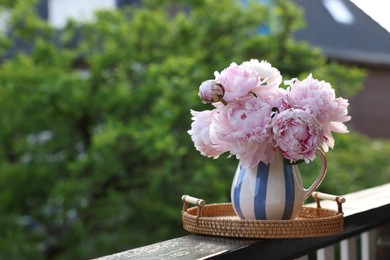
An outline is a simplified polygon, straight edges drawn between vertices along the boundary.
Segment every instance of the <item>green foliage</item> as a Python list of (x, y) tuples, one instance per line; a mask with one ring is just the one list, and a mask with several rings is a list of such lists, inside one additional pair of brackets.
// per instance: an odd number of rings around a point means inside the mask
[[(97, 13), (96, 22), (89, 24), (81, 24), (71, 20), (59, 35), (34, 14), (33, 1), (3, 1), (3, 5), (11, 8), (10, 30), (15, 38), (33, 46), (31, 51), (20, 51), (11, 59), (4, 61), (0, 68), (0, 194), (0, 259), (85, 259), (109, 254), (185, 234), (181, 226), (181, 194), (189, 194), (206, 199), (209, 203), (228, 201), (230, 187), (237, 161), (226, 156), (216, 160), (203, 157), (195, 150), (187, 132), (191, 123), (189, 109), (201, 110), (205, 108), (196, 95), (201, 81), (213, 77), (214, 70), (220, 70), (234, 61), (238, 63), (251, 58), (266, 59), (282, 70), (282, 74), (294, 77), (309, 72), (328, 78), (340, 93), (351, 94), (359, 88), (363, 73), (337, 64), (328, 64), (319, 51), (292, 40), (290, 33), (301, 24), (300, 12), (287, 1), (275, 1), (273, 12), (251, 0), (247, 8), (232, 0), (221, 3), (215, 0), (193, 1), (162, 1), (148, 0), (141, 6), (132, 6), (123, 10)], [(386, 181), (389, 168), (386, 158), (390, 145), (384, 141), (374, 141), (356, 134), (337, 136), (336, 150), (329, 152), (329, 173), (324, 184), (325, 191), (341, 193), (359, 189)], [(256, 34), (261, 25), (270, 25), (270, 35)], [(315, 178), (314, 170), (304, 177)], [(375, 173), (378, 178), (374, 180), (367, 169)], [(2, 37), (0, 43), (7, 41), (8, 37)]]

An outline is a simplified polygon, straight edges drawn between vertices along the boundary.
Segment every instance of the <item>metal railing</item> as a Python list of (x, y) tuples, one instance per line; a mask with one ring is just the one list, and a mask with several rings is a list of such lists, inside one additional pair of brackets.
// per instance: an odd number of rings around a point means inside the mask
[[(196, 235), (189, 235), (134, 249), (99, 258), (99, 260), (149, 259), (265, 259), (309, 259), (310, 254), (311, 258), (331, 260), (333, 259), (350, 260), (356, 259), (369, 260), (379, 259), (376, 249), (376, 228), (390, 223), (390, 183), (345, 195), (346, 201), (343, 205), (344, 219), (344, 228), (342, 232), (336, 235), (324, 237), (289, 239), (242, 239)], [(327, 205), (325, 200), (322, 207), (334, 208), (334, 204)]]

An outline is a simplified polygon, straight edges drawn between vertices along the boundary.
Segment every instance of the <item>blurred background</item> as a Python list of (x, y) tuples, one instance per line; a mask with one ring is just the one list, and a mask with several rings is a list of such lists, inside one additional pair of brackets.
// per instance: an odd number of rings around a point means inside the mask
[[(181, 225), (181, 195), (188, 194), (205, 199), (208, 203), (229, 201), (230, 187), (238, 160), (227, 155), (215, 160), (200, 156), (187, 133), (191, 124), (190, 109), (201, 110), (208, 109), (197, 97), (199, 84), (233, 62), (239, 63), (254, 58), (267, 61), (280, 70), (285, 79), (306, 77), (311, 72), (314, 78), (329, 81), (336, 90), (336, 95), (349, 99), (352, 119), (348, 124), (350, 134), (336, 135), (335, 149), (328, 152), (328, 174), (318, 190), (335, 194), (343, 194), (386, 183), (390, 177), (390, 101), (390, 33), (349, 0), (265, 0), (261, 1), (215, 0), (182, 1), (178, 0), (103, 0), (99, 1), (41, 0), (1, 0), (0, 9), (0, 259), (86, 259), (110, 254), (186, 234)], [(309, 185), (316, 177), (319, 165), (312, 163), (301, 167), (304, 182)]]

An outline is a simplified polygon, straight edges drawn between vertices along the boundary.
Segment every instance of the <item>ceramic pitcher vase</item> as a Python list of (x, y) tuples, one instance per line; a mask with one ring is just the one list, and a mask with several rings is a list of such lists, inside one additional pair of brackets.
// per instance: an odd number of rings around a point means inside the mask
[(274, 160), (269, 165), (261, 162), (256, 166), (252, 168), (246, 168), (239, 164), (234, 177), (231, 189), (231, 199), (233, 207), (237, 215), (242, 219), (275, 220), (295, 219), (304, 202), (316, 188), (320, 185), (324, 178), (326, 173), (327, 165), (326, 157), (322, 151), (318, 150), (317, 153), (321, 159), (322, 165), (320, 174), (311, 186), (307, 189), (304, 189), (299, 170), (297, 165), (291, 164), (289, 160), (283, 158), (280, 152), (276, 152)]

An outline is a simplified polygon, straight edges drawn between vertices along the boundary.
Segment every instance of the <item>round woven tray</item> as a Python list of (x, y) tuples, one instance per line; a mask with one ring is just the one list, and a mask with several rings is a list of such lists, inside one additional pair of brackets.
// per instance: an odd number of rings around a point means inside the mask
[[(343, 230), (343, 215), (341, 207), (341, 202), (337, 201), (339, 207), (339, 211), (332, 210), (321, 208), (317, 198), (317, 208), (309, 207), (304, 206), (296, 219), (286, 220), (263, 220), (241, 219), (235, 214), (231, 203), (210, 204), (206, 205), (203, 200), (198, 200), (195, 207), (188, 208), (188, 202), (183, 197), (184, 204), (182, 214), (183, 226), (188, 232), (207, 235), (229, 237), (252, 238), (299, 238), (310, 237), (327, 236), (339, 233)], [(197, 199), (190, 197), (192, 199)]]

